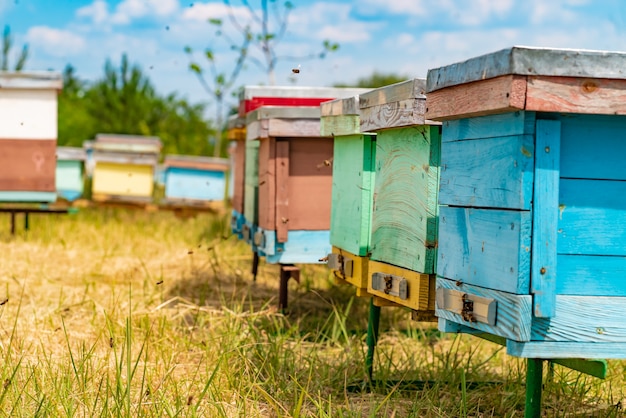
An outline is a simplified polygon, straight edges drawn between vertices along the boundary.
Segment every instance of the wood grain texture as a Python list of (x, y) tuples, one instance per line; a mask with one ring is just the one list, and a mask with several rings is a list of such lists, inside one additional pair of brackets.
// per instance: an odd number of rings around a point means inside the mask
[(562, 127), (562, 154), (561, 176), (568, 178), (604, 179), (608, 180), (626, 180), (626, 173), (623, 156), (626, 155), (626, 118), (619, 116), (566, 114), (559, 117)]
[(440, 136), (438, 126), (417, 126), (380, 131), (376, 141), (376, 177), (372, 217), (371, 256), (372, 260), (384, 262), (426, 274), (434, 273), (437, 242), (437, 200), (439, 173)]
[(360, 132), (360, 119), (358, 115), (338, 115), (336, 116), (322, 116), (320, 126), (320, 135), (327, 137), (357, 134)]
[(439, 204), (446, 205), (530, 210), (533, 186), (533, 170), (535, 149), (533, 136), (529, 135), (498, 137), (476, 140), (445, 142), (441, 144), (441, 172)]
[(306, 137), (308, 138), (320, 136), (320, 119), (270, 119), (267, 132), (267, 136), (278, 137)]
[(528, 76), (527, 89), (526, 109), (533, 111), (592, 114), (621, 115), (626, 114), (626, 79), (610, 79), (573, 77)]
[(572, 358), (595, 359), (626, 359), (626, 343), (595, 343), (573, 342), (525, 342), (507, 341), (507, 354), (513, 356), (525, 358), (564, 359)]
[(560, 295), (614, 296), (626, 296), (626, 256), (595, 256), (573, 255), (557, 255), (558, 273), (555, 292)]
[(334, 246), (332, 248), (332, 253), (341, 255), (352, 260), (352, 275), (345, 274), (335, 271), (333, 276), (336, 278), (352, 285), (359, 289), (367, 291), (367, 287), (369, 275), (369, 257), (362, 257)]
[(245, 171), (244, 206), (243, 214), (246, 220), (254, 225), (258, 225), (258, 201), (259, 179), (259, 153), (260, 141), (245, 141)]
[[(260, 228), (268, 230), (275, 230), (276, 226), (276, 160), (276, 142), (275, 138), (264, 138), (259, 141), (258, 166), (258, 224)], [(246, 219), (250, 218), (246, 214)]]
[(436, 307), (435, 313), (437, 317), (461, 324), (471, 328), (506, 338), (518, 341), (529, 341), (531, 337), (532, 303), (532, 297), (529, 295), (514, 295), (507, 292), (503, 292), (476, 286), (469, 285), (464, 283), (458, 285), (455, 281), (443, 279), (438, 277), (436, 281), (436, 287), (444, 289), (453, 289), (477, 296), (487, 298), (492, 298), (496, 300), (496, 321), (495, 326), (480, 322), (471, 322), (464, 320), (461, 315)]
[(398, 102), (409, 99), (425, 99), (426, 79), (414, 78), (412, 79), (403, 81), (371, 90), (360, 94), (359, 99), (359, 107), (362, 109), (390, 103)]
[(376, 144), (374, 135), (335, 136), (333, 162), (332, 189), (332, 198), (330, 234), (331, 244), (354, 254), (361, 256), (368, 255), (370, 249), (371, 221), (375, 174), (374, 165)]
[(559, 254), (566, 254), (626, 256), (626, 182), (620, 181), (572, 179), (562, 179), (560, 188), (559, 209), (558, 238), (557, 246)]
[(245, 139), (236, 141), (234, 157), (234, 168), (231, 173), (233, 177), (233, 190), (232, 205), (234, 210), (241, 214), (244, 212), (244, 200), (245, 178), (245, 155), (246, 145)]
[(0, 139), (0, 191), (45, 192), (55, 192), (56, 150), (56, 139), (32, 139), (28, 140), (16, 139)]
[(557, 226), (558, 222), (560, 149), (561, 137), (560, 122), (551, 120), (537, 120), (536, 129), (536, 151), (534, 179), (533, 216), (532, 247), (531, 292), (534, 296), (533, 301), (534, 317), (547, 318), (554, 316), (555, 310), (555, 291), (557, 276)]
[(495, 137), (502, 137), (522, 135), (534, 135), (535, 129), (535, 121), (536, 117), (534, 112), (516, 111), (492, 115), (448, 120), (442, 123), (442, 143), (447, 142), (474, 139), (483, 139)]
[(437, 275), (449, 279), (486, 288), (517, 294), (529, 294), (530, 280), (531, 212), (522, 211), (476, 209), (439, 206), (439, 244), (437, 266)]
[(333, 116), (345, 116), (349, 115), (358, 117), (359, 113), (359, 95), (357, 94), (353, 96), (345, 98), (332, 100), (324, 102), (320, 104), (320, 112), (323, 121), (324, 117)]
[(526, 93), (526, 76), (505, 75), (499, 77), (446, 88), (428, 93), (426, 101), (426, 111), (425, 118), (438, 121), (508, 112), (525, 109)]
[(426, 107), (425, 99), (407, 99), (400, 101), (387, 103), (361, 109), (360, 128), (361, 132), (374, 132), (383, 129), (416, 125), (422, 125), (426, 124), (426, 120), (424, 116)]
[[(408, 307), (414, 310), (427, 311), (432, 311), (435, 307), (435, 276), (416, 272), (385, 263), (374, 261), (370, 259), (368, 266), (368, 279), (367, 292), (380, 298), (388, 300), (402, 306)], [(382, 291), (373, 289), (372, 284), (372, 275), (376, 273), (382, 273), (402, 277), (408, 281), (408, 298), (404, 300), (399, 297), (388, 294)]]
[(329, 231), (289, 231), (286, 243), (276, 243), (275, 231), (265, 231), (266, 244), (265, 248), (274, 245), (273, 254), (264, 256), (266, 263), (273, 264), (277, 263), (286, 264), (320, 264), (322, 259), (332, 250), (329, 241)]
[(290, 161), (289, 156), (289, 141), (276, 141), (276, 157), (275, 161), (276, 167), (276, 207), (275, 214), (276, 236), (277, 242), (281, 243), (286, 242), (287, 236), (289, 217), (289, 188), (288, 190)]

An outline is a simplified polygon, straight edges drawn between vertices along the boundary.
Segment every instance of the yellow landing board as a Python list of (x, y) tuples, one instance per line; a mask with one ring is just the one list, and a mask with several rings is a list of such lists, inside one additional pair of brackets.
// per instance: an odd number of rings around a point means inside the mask
[(370, 296), (367, 292), (368, 270), (368, 266), (369, 258), (358, 256), (334, 246), (332, 246), (332, 255), (329, 255), (329, 266), (333, 271), (335, 277), (339, 282), (348, 283), (356, 287), (357, 292), (357, 296), (363, 297)]
[(367, 292), (373, 296), (393, 302), (399, 305), (407, 307), (416, 311), (434, 311), (435, 307), (435, 275), (424, 274), (395, 266), (375, 261), (370, 260), (367, 267), (368, 273)]

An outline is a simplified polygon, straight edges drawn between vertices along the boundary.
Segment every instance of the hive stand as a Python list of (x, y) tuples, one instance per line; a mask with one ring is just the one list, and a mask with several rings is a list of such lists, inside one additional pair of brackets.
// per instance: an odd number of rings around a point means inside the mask
[(542, 360), (560, 359), (569, 366), (602, 371), (601, 362), (574, 362), (570, 359), (626, 358), (626, 283), (623, 279), (626, 268), (626, 187), (622, 158), (626, 149), (625, 53), (514, 47), (428, 71), (427, 118), (443, 121), (439, 206), (439, 247), (437, 263), (437, 314), (441, 331), (481, 333), (500, 338), (508, 354), (528, 359), (527, 404), (526, 416), (539, 416)]

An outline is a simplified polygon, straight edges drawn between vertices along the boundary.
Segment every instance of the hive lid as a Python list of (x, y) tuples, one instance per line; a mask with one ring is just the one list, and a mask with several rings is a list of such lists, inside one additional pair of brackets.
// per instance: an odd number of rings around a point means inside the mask
[(57, 160), (73, 160), (82, 161), (86, 159), (86, 149), (78, 147), (74, 147), (58, 146), (56, 149)]
[(225, 171), (228, 169), (230, 162), (228, 159), (214, 157), (200, 156), (180, 155), (170, 154), (165, 156), (163, 164), (163, 168), (171, 167), (190, 168), (194, 169), (218, 171)]
[(298, 107), (286, 106), (262, 106), (251, 112), (246, 117), (246, 122), (248, 123), (259, 120), (266, 119), (319, 119), (321, 114), (319, 106), (302, 106)]
[(93, 146), (94, 150), (121, 152), (130, 152), (151, 153), (158, 154), (161, 149), (161, 142), (158, 137), (117, 134), (97, 134)]
[(139, 153), (117, 152), (95, 149), (93, 155), (93, 160), (96, 162), (108, 162), (121, 164), (140, 165), (151, 165), (155, 166), (158, 162), (158, 156), (151, 153)]
[(0, 90), (3, 89), (53, 89), (58, 90), (62, 89), (63, 85), (62, 75), (58, 72), (48, 71), (16, 72), (10, 71), (0, 71)]
[(574, 77), (620, 79), (626, 78), (626, 53), (594, 50), (541, 48), (536, 47), (515, 46), (449, 65), (429, 70), (427, 78), (427, 91), (430, 92), (444, 88), (505, 75), (529, 75)]
[(426, 87), (426, 79), (416, 78), (374, 89), (360, 95), (359, 100), (359, 105), (360, 109), (412, 99), (426, 99), (425, 93)]
[(355, 95), (353, 96), (334, 100), (325, 102), (320, 105), (320, 111), (322, 117), (329, 116), (333, 116), (352, 115), (359, 116), (359, 95)]

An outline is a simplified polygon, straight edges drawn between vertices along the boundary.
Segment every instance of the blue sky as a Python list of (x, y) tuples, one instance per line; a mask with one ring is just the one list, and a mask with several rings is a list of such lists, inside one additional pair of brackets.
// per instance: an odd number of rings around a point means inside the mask
[[(424, 77), (429, 69), (514, 45), (521, 45), (626, 51), (626, 2), (619, 0), (345, 0), (335, 1), (291, 0), (295, 7), (290, 16), (287, 36), (276, 52), (291, 57), (280, 61), (276, 71), (276, 84), (311, 86), (320, 86), (351, 82), (377, 72), (401, 74), (410, 77)], [(52, 69), (60, 71), (70, 62), (81, 78), (92, 80), (101, 76), (105, 58), (117, 63), (125, 51), (132, 62), (140, 64), (161, 93), (176, 92), (194, 102), (209, 100), (188, 68), (188, 60), (183, 50), (187, 44), (199, 52), (209, 45), (215, 50), (220, 68), (227, 71), (234, 59), (226, 45), (214, 36), (214, 29), (207, 22), (207, 18), (227, 18), (222, 1), (134, 0), (0, 0), (0, 25), (10, 24), (17, 46), (27, 42), (32, 52), (26, 68), (32, 70)], [(317, 52), (325, 38), (340, 43), (340, 49), (323, 60), (304, 60), (296, 57)], [(250, 63), (239, 79), (239, 84), (269, 84), (265, 73)], [(244, 19), (247, 15), (239, 0), (231, 0), (236, 14)], [(301, 72), (295, 76), (290, 69), (299, 66)], [(250, 0), (250, 4), (258, 4), (259, 0)]]

